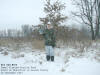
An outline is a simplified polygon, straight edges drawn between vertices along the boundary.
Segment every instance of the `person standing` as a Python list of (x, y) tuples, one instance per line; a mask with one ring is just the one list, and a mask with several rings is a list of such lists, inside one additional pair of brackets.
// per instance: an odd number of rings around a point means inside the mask
[(56, 45), (55, 33), (53, 27), (50, 23), (49, 21), (45, 29), (41, 29), (41, 27), (39, 31), (40, 33), (41, 34), (42, 34), (45, 40), (45, 44), (46, 56), (47, 61), (52, 60), (50, 61), (54, 61), (54, 48)]

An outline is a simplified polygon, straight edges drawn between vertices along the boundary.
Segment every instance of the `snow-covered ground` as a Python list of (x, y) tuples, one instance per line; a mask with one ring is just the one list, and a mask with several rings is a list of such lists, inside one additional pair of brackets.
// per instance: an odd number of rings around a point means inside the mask
[[(0, 66), (2, 66), (1, 64), (17, 64), (17, 67), (24, 67), (24, 68), (28, 67), (30, 70), (21, 71), (20, 74), (18, 74), (19, 71), (16, 72), (16, 74), (10, 74), (12, 73), (7, 74), (3, 74), (1, 73), (0, 75), (96, 75), (100, 75), (100, 62), (97, 61), (93, 58), (92, 58), (94, 55), (90, 53), (84, 54), (84, 56), (76, 57), (70, 55), (70, 52), (76, 49), (66, 48), (67, 49), (61, 48), (63, 49), (59, 48), (56, 48), (55, 51), (55, 61), (53, 62), (49, 61), (49, 62), (46, 61), (45, 56), (45, 51), (37, 50), (28, 51), (20, 52), (7, 52), (9, 53), (5, 55), (4, 56), (3, 51), (1, 51), (0, 56)], [(0, 68), (1, 71), (1, 67)]]

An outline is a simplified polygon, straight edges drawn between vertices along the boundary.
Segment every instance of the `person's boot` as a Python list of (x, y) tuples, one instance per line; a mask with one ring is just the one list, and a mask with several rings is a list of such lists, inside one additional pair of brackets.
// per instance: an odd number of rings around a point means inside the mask
[(50, 59), (50, 56), (48, 54), (46, 57), (47, 61), (51, 60)]
[(51, 56), (51, 61), (54, 61), (54, 56)]

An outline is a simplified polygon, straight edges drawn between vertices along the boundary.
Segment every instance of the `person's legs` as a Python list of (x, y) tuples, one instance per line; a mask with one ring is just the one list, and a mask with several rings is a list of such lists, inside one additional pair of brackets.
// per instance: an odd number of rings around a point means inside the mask
[(51, 61), (54, 61), (54, 49), (51, 45), (50, 47), (50, 53)]
[(49, 46), (45, 46), (46, 54), (46, 58), (48, 62), (50, 59), (50, 47)]

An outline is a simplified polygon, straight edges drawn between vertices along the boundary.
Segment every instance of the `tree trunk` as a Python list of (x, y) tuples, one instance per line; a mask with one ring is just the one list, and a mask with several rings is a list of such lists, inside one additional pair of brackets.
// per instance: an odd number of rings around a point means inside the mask
[(93, 29), (93, 25), (91, 25), (91, 32), (92, 40), (95, 40), (94, 30)]
[[(98, 21), (99, 23), (98, 23), (99, 24), (99, 28), (100, 28), (100, 1), (99, 1), (99, 5), (98, 5), (99, 18), (98, 18)], [(98, 31), (98, 35), (99, 35), (99, 31)], [(100, 29), (99, 29), (100, 30)]]
[(95, 34), (95, 38), (98, 37), (99, 37), (99, 18), (97, 16), (96, 28)]
[(96, 3), (97, 9), (97, 14), (96, 25), (95, 38), (98, 37), (99, 37), (99, 29), (100, 25), (99, 27), (100, 23), (100, 1), (98, 0), (97, 1), (97, 5)]

